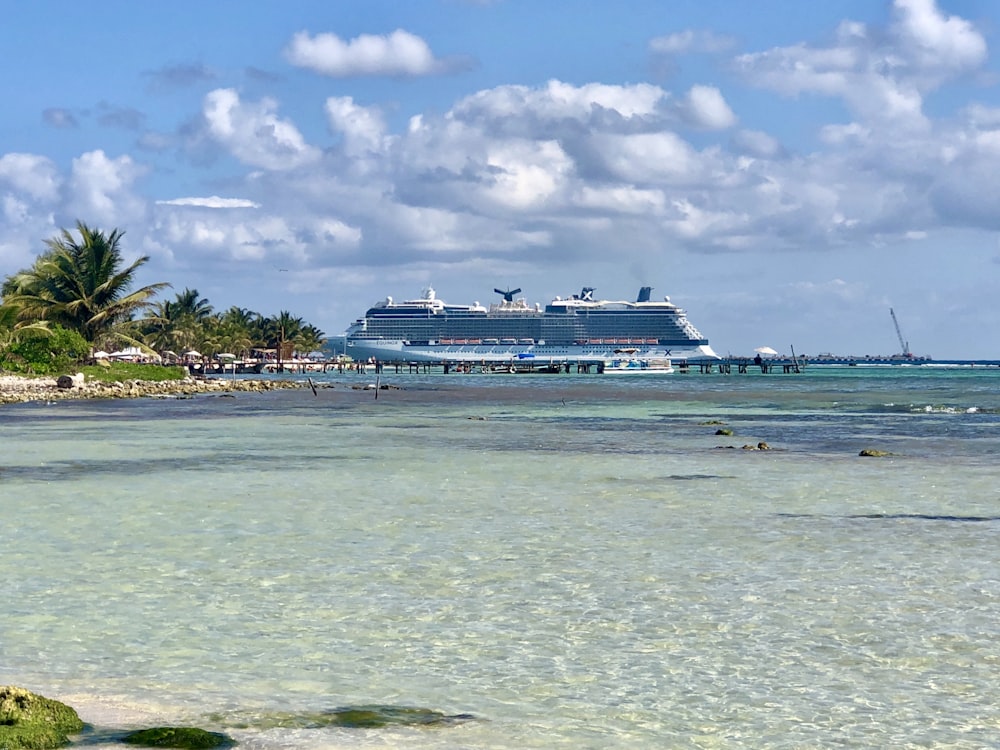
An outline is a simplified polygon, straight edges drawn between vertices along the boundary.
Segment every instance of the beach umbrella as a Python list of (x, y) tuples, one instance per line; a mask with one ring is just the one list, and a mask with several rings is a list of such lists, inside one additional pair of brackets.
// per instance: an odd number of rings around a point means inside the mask
[(759, 347), (754, 350), (756, 353), (766, 355), (776, 355), (779, 353), (772, 348), (767, 346), (762, 346), (764, 347)]
[(236, 359), (236, 355), (232, 353), (221, 353), (216, 355), (216, 359)]
[(100, 350), (93, 354), (94, 359), (107, 359), (110, 355), (106, 351)]

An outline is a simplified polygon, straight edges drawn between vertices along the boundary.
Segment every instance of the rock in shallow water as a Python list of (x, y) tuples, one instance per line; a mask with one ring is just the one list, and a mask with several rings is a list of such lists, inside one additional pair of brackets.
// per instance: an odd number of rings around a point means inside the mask
[(890, 452), (876, 449), (869, 449), (871, 448), (861, 450), (858, 455), (862, 457), (887, 457), (894, 455)]
[(85, 726), (74, 709), (57, 701), (33, 693), (25, 689), (13, 686), (0, 686), (0, 748), (7, 750), (47, 750), (69, 744), (68, 735), (82, 731)]
[(391, 725), (434, 725), (454, 723), (475, 718), (469, 714), (447, 715), (441, 712), (429, 709), (379, 705), (361, 706), (340, 708), (323, 715), (329, 718), (331, 725), (359, 728), (373, 728)]
[(183, 750), (209, 750), (213, 748), (231, 748), (237, 744), (233, 739), (224, 734), (213, 732), (191, 727), (155, 727), (150, 729), (139, 730), (126, 735), (122, 738), (125, 743), (150, 747), (173, 748), (179, 748)]
[(226, 725), (242, 728), (269, 729), (282, 728), (307, 729), (329, 727), (362, 728), (379, 728), (389, 726), (446, 726), (476, 719), (473, 714), (458, 714), (450, 715), (440, 711), (426, 708), (378, 704), (339, 707), (329, 711), (298, 713), (283, 713), (259, 715), (243, 720), (231, 721), (219, 716), (213, 717)]

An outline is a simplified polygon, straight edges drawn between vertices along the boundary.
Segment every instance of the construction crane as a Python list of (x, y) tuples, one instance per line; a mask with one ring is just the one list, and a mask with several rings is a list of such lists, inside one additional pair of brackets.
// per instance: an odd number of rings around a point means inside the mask
[(911, 355), (909, 348), (908, 342), (904, 340), (898, 321), (892, 308), (890, 308), (890, 312), (902, 352), (903, 357), (910, 357)]

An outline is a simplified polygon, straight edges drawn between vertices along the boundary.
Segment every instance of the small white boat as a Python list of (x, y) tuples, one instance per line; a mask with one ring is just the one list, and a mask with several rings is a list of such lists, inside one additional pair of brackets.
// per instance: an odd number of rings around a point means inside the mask
[(603, 374), (669, 374), (674, 372), (671, 360), (667, 358), (651, 358), (617, 357), (604, 360), (603, 365)]

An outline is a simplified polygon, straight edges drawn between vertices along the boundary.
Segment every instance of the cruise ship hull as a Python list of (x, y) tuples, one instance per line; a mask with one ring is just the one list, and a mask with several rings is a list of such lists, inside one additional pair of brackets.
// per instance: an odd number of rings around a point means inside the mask
[[(543, 344), (501, 346), (471, 345), (409, 344), (402, 340), (378, 339), (353, 339), (349, 336), (346, 343), (346, 354), (356, 361), (372, 360), (440, 363), (445, 362), (475, 362), (506, 363), (519, 360), (533, 360), (538, 363), (557, 362), (592, 362), (619, 357), (623, 344), (550, 346)], [(685, 360), (694, 362), (720, 359), (707, 343), (695, 346), (685, 345), (669, 348), (653, 345), (629, 346), (631, 358), (656, 359), (669, 358), (674, 361)]]

